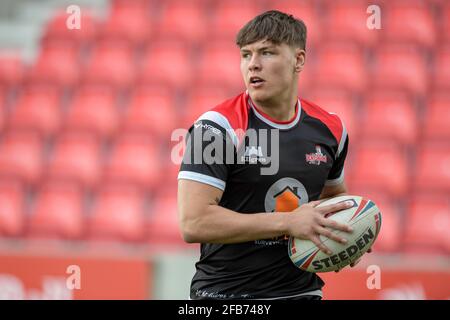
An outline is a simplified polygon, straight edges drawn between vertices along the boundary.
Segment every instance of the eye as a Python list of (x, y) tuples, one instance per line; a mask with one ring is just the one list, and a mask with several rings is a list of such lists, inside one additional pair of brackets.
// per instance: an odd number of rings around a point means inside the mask
[(249, 53), (242, 53), (241, 56), (243, 58), (248, 58), (250, 56)]
[(272, 55), (272, 52), (268, 51), (263, 51), (263, 55)]

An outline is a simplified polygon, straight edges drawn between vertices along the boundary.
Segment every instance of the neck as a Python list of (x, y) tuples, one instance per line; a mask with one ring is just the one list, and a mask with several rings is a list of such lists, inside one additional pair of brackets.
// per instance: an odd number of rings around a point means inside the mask
[(293, 95), (285, 99), (276, 99), (264, 101), (257, 101), (253, 100), (254, 105), (263, 112), (275, 120), (279, 121), (284, 122), (291, 120), (295, 115), (295, 107), (297, 103), (298, 99), (297, 95)]

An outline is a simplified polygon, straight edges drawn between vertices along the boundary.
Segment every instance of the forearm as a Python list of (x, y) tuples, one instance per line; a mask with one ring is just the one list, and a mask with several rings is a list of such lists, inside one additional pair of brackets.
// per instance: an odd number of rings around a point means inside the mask
[(184, 239), (189, 242), (210, 243), (236, 243), (277, 237), (286, 233), (287, 227), (287, 223), (286, 214), (266, 213), (242, 214), (222, 207), (218, 205), (210, 205), (205, 208), (203, 213), (184, 222)]

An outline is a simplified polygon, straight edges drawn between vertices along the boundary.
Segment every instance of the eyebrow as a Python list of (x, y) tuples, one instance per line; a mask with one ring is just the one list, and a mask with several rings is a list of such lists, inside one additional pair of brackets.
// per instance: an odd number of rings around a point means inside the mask
[[(277, 48), (273, 45), (267, 45), (269, 46), (265, 46), (258, 49), (255, 51), (263, 51), (269, 49), (273, 49)], [(241, 52), (251, 52), (251, 50), (247, 49), (241, 49)]]

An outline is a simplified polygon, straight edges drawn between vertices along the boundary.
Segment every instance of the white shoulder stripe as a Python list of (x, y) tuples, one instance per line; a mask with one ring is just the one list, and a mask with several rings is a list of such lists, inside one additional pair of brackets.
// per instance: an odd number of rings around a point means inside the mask
[(226, 182), (217, 178), (206, 175), (190, 171), (180, 171), (178, 175), (178, 180), (182, 179), (191, 180), (207, 184), (217, 188), (221, 190), (225, 190)]
[(196, 121), (196, 122), (202, 120), (208, 120), (213, 122), (216, 123), (222, 127), (229, 133), (235, 147), (239, 146), (238, 145), (238, 139), (237, 135), (235, 131), (230, 124), (227, 118), (220, 113), (215, 111), (208, 111), (201, 115)]
[[(338, 116), (339, 120), (340, 119), (342, 126), (343, 129), (340, 141), (337, 152), (336, 157), (337, 158), (338, 158), (344, 147), (347, 137), (348, 133), (347, 132), (346, 127), (344, 123), (340, 117)], [(330, 114), (338, 115), (336, 113), (330, 112)]]

